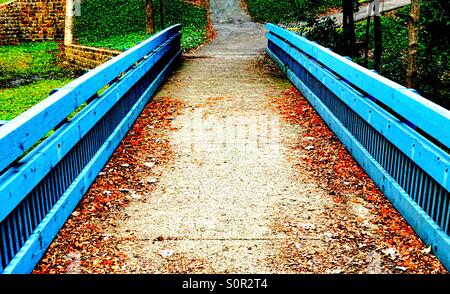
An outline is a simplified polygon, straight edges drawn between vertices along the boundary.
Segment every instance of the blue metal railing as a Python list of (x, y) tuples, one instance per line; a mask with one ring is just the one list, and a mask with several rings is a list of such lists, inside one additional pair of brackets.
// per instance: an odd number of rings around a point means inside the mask
[(449, 175), (450, 159), (450, 112), (422, 97), (412, 90), (395, 83), (340, 56), (325, 48), (294, 33), (274, 25), (267, 24), (268, 54), (306, 98), (345, 145), (347, 149), (364, 169), (426, 244), (431, 245), (436, 255), (447, 269), (450, 269), (450, 179)]
[[(181, 25), (175, 25), (155, 35), (65, 86), (46, 99), (18, 117), (0, 127), (0, 273), (27, 273), (31, 272), (78, 203), (128, 131), (137, 117), (169, 73), (181, 55), (180, 41), (181, 37)], [(98, 94), (101, 89), (104, 93)]]

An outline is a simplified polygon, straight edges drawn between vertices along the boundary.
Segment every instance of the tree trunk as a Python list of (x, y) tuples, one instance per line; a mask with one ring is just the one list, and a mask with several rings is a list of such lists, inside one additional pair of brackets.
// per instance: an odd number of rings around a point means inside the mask
[(382, 26), (381, 21), (380, 4), (380, 0), (375, 0), (374, 2), (375, 6), (374, 17), (374, 41), (375, 45), (374, 56), (374, 68), (377, 72), (381, 72), (382, 54)]
[(343, 50), (345, 55), (354, 55), (356, 50), (356, 37), (355, 33), (354, 14), (354, 0), (343, 0), (343, 22), (344, 42), (344, 46)]
[(163, 30), (165, 25), (164, 24), (164, 5), (163, 0), (159, 0), (159, 4), (160, 8), (159, 6), (160, 14), (160, 22), (161, 30)]
[(368, 68), (369, 64), (369, 60), (370, 40), (370, 34), (371, 18), (374, 14), (374, 1), (370, 1), (368, 5), (368, 11), (366, 23), (366, 32), (365, 39), (364, 58), (364, 66)]
[(364, 60), (364, 66), (367, 67), (368, 67), (369, 54), (370, 42), (370, 30), (371, 16), (369, 15), (366, 21), (367, 21), (366, 26), (365, 45), (364, 51), (365, 55)]
[(349, 19), (348, 14), (349, 16), (348, 4), (348, 0), (342, 0), (343, 14), (343, 42), (344, 40), (343, 53), (346, 55), (348, 55), (349, 45), (349, 33), (348, 35), (349, 29)]
[(146, 0), (146, 33), (151, 34), (153, 34), (155, 31), (154, 17), (153, 8), (153, 0)]
[(407, 66), (406, 83), (407, 87), (412, 88), (416, 88), (417, 66), (418, 43), (419, 41), (419, 25), (418, 23), (420, 15), (420, 0), (412, 0), (411, 5), (410, 16), (408, 26), (408, 34), (409, 40), (408, 53)]
[(354, 0), (351, 0), (349, 6), (350, 11), (349, 16), (349, 37), (350, 55), (352, 55), (352, 56), (357, 54), (356, 37), (355, 29), (354, 14)]

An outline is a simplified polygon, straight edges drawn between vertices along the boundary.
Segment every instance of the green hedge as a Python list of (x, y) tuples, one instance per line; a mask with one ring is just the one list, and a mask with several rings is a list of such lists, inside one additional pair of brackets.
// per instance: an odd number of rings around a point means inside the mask
[(342, 0), (324, 0), (320, 1), (314, 0), (246, 0), (250, 14), (255, 21), (260, 22), (269, 22), (274, 23), (293, 22), (302, 21), (315, 16), (316, 13), (322, 12), (331, 7), (338, 7), (342, 5)]
[(260, 22), (266, 22), (277, 23), (285, 21), (296, 21), (296, 14), (293, 9), (292, 4), (290, 0), (247, 0), (248, 9), (250, 14), (255, 21)]
[[(148, 37), (145, 31), (145, 0), (83, 0), (81, 10), (81, 16), (75, 18), (74, 26), (75, 36), (80, 44), (104, 47), (114, 49), (123, 50), (132, 46)], [(180, 22), (183, 26), (183, 38), (182, 43), (185, 48), (193, 48), (202, 44), (207, 39), (207, 12), (205, 7), (198, 7), (188, 4), (181, 0), (163, 0), (164, 28)], [(156, 29), (160, 31), (161, 27), (159, 0), (154, 0), (155, 19)]]

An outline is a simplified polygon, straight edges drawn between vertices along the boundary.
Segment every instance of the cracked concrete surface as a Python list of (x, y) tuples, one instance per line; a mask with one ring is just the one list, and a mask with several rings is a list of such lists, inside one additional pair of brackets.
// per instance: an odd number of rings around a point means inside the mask
[[(291, 85), (272, 73), (260, 69), (266, 44), (263, 26), (249, 21), (236, 1), (219, 1), (210, 1), (218, 37), (213, 42), (187, 57), (180, 68), (163, 87), (155, 98), (170, 97), (184, 100), (186, 107), (183, 114), (175, 118), (174, 123), (179, 129), (170, 134), (173, 148), (176, 155), (173, 166), (162, 172), (156, 191), (126, 208), (125, 217), (117, 226), (119, 235), (134, 241), (125, 243), (120, 247), (128, 256), (129, 271), (143, 273), (290, 273), (287, 262), (279, 253), (288, 236), (283, 231), (275, 228), (288, 217), (295, 217), (295, 226), (306, 226), (325, 229), (327, 223), (320, 219), (321, 213), (331, 204), (330, 199), (316, 183), (293, 168), (288, 161), (287, 155), (301, 132), (297, 126), (283, 122), (278, 114), (268, 106), (269, 97), (280, 94)], [(305, 245), (315, 250), (328, 250), (322, 236), (312, 233), (300, 236)], [(239, 9), (239, 13), (229, 11), (234, 10)]]

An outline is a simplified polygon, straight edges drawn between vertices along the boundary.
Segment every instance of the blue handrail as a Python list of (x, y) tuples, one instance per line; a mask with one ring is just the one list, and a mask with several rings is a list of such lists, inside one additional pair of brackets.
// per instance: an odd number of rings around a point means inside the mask
[(340, 139), (353, 156), (404, 217), (425, 243), (432, 246), (434, 251), (445, 267), (450, 270), (450, 179), (449, 175), (450, 159), (450, 112), (421, 96), (417, 93), (383, 77), (301, 36), (272, 24), (267, 24), (268, 54), (306, 98)]
[[(63, 87), (46, 99), (0, 128), (0, 273), (26, 273), (31, 272), (71, 213), (119, 144), (137, 117), (181, 56), (181, 25), (176, 25), (164, 30)], [(77, 113), (72, 118), (68, 118), (72, 113)], [(101, 89), (107, 89), (99, 95)]]

